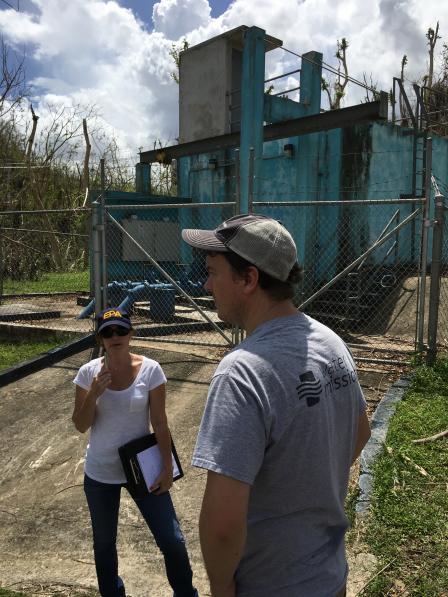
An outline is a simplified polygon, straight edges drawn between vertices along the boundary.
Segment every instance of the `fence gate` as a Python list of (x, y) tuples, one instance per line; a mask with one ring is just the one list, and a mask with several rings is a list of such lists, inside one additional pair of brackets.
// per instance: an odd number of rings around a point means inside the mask
[[(409, 360), (421, 343), (426, 347), (428, 310), (436, 304), (429, 296), (432, 286), (427, 265), (432, 260), (432, 238), (423, 222), (429, 222), (424, 198), (405, 199), (280, 202), (254, 202), (253, 209), (282, 221), (295, 238), (304, 275), (295, 300), (300, 309), (335, 329), (353, 349), (358, 360)], [(239, 332), (219, 320), (212, 297), (202, 289), (206, 278), (205, 258), (202, 252), (194, 250), (181, 240), (181, 229), (190, 227), (212, 229), (235, 213), (235, 203), (201, 204), (127, 205), (104, 205), (94, 202), (92, 217), (97, 239), (94, 243), (94, 272), (101, 272), (96, 277), (96, 300), (109, 305), (119, 305), (133, 313), (138, 337), (156, 341), (230, 347), (239, 341)], [(441, 256), (440, 304), (444, 305), (447, 289), (443, 280), (447, 259)], [(447, 334), (448, 321), (441, 308), (439, 339)]]
[(235, 330), (218, 319), (213, 299), (203, 288), (206, 278), (205, 257), (202, 252), (196, 251), (181, 240), (181, 229), (186, 228), (214, 228), (225, 219), (234, 215), (235, 204), (231, 202), (216, 204), (117, 205), (107, 206), (96, 205), (99, 234), (103, 235), (105, 251), (100, 251), (96, 261), (98, 270), (102, 272), (101, 286), (107, 290), (96, 300), (102, 300), (104, 304), (120, 306), (133, 314), (137, 337), (173, 343), (231, 347), (235, 342)]

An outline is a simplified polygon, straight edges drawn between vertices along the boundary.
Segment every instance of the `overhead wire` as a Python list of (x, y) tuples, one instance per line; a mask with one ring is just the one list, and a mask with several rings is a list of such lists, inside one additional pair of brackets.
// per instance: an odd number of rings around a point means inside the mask
[[(316, 66), (321, 66), (323, 69), (328, 71), (335, 75), (340, 76), (341, 74), (336, 68), (323, 61), (321, 63), (317, 62), (290, 49), (283, 46), (278, 46), (273, 42), (268, 39), (264, 40), (279, 49), (291, 54)], [(349, 75), (345, 76), (345, 73), (343, 76), (349, 81), (365, 89), (373, 92), (378, 90), (372, 87), (371, 87)]]

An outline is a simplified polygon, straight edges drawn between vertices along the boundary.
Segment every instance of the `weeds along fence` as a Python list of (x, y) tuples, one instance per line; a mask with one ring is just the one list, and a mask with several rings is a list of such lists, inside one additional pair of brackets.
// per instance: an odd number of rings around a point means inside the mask
[(67, 210), (50, 210), (18, 211), (2, 212), (0, 226), (2, 242), (2, 278), (10, 280), (10, 288), (20, 291), (26, 281), (38, 280), (41, 275), (46, 273), (85, 269), (88, 264), (89, 238), (88, 210), (65, 209)]
[[(75, 322), (70, 320), (69, 314), (75, 316), (77, 311), (76, 297), (83, 293), (90, 294), (89, 258), (90, 246), (90, 209), (75, 209), (27, 210), (11, 210), (0, 212), (0, 257), (1, 261), (0, 274), (0, 322), (25, 322), (30, 325), (47, 323), (49, 327), (63, 331), (78, 331)], [(83, 323), (79, 331), (88, 331)]]

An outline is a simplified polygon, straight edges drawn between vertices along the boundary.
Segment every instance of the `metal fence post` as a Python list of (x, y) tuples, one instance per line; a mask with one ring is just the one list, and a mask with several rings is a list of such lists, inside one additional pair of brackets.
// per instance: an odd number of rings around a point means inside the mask
[(422, 352), (425, 348), (424, 337), (425, 308), (426, 296), (427, 255), (428, 253), (428, 230), (430, 225), (429, 214), (431, 191), (432, 148), (432, 138), (427, 138), (425, 173), (425, 202), (423, 212), (423, 220), (422, 237), (420, 261), (420, 277), (418, 287), (417, 324), (417, 334), (416, 343), (418, 352)]
[(101, 268), (102, 264), (101, 251), (101, 234), (100, 215), (101, 205), (97, 200), (92, 203), (92, 235), (93, 257), (93, 281), (95, 305), (95, 314), (97, 314), (103, 309), (102, 282), (102, 275)]
[(101, 171), (101, 197), (100, 201), (101, 209), (101, 217), (100, 221), (101, 227), (101, 275), (102, 297), (102, 304), (103, 308), (106, 308), (108, 304), (107, 288), (107, 267), (106, 234), (106, 223), (107, 217), (106, 217), (105, 194), (105, 161), (102, 157), (100, 161)]
[(437, 332), (440, 303), (440, 283), (442, 260), (443, 243), (444, 221), (444, 197), (438, 192), (435, 197), (435, 217), (433, 231), (432, 256), (430, 288), (428, 324), (428, 341), (427, 364), (432, 365), (436, 359), (437, 353)]

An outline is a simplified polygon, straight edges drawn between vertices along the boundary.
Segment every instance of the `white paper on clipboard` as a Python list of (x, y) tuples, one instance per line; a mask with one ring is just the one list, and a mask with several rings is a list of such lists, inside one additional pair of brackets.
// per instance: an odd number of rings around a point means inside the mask
[[(156, 443), (155, 445), (148, 448), (138, 453), (137, 456), (138, 462), (148, 488), (149, 489), (161, 472), (163, 467), (162, 458), (159, 447)], [(173, 474), (173, 478), (180, 474), (180, 472), (173, 455), (172, 454)]]

